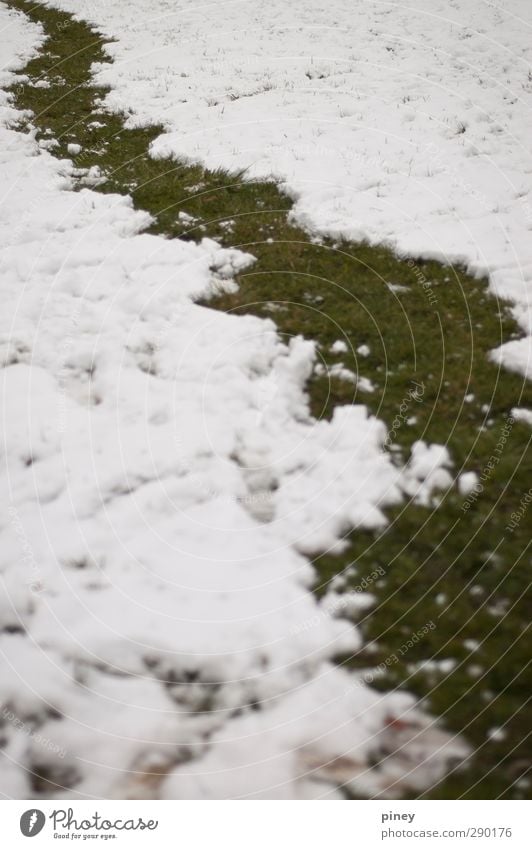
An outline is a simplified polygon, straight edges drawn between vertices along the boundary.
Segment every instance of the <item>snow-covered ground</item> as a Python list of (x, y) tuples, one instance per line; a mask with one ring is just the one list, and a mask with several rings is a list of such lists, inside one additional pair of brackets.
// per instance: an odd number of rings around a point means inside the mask
[[(116, 63), (103, 69), (99, 79), (113, 85), (110, 105), (133, 110), (135, 120), (163, 121), (169, 129), (154, 148), (237, 170), (247, 167), (249, 176), (273, 174), (284, 179), (297, 201), (295, 213), (300, 222), (323, 231), (384, 242), (410, 254), (465, 261), (472, 272), (490, 273), (493, 290), (516, 301), (516, 314), (528, 335), (532, 324), (532, 9), (529, 0), (394, 0), (337, 0), (333, 1), (237, 0), (200, 4), (193, 0), (128, 0), (126, 16), (122, 5), (101, 0), (57, 0), (61, 8), (78, 13), (118, 39), (109, 49)], [(510, 344), (505, 362), (527, 374), (532, 370), (530, 339)]]
[[(231, 281), (231, 272), (253, 259), (205, 240), (198, 245), (141, 234), (148, 219), (125, 198), (71, 191), (70, 167), (7, 126), (14, 114), (4, 96), (1, 102), (1, 333), (3, 417), (3, 495), (10, 506), (0, 528), (0, 569), (6, 594), (0, 610), (0, 649), (5, 659), (0, 680), (7, 761), (1, 792), (9, 796), (30, 797), (32, 768), (73, 789), (72, 796), (334, 797), (336, 784), (349, 782), (360, 795), (428, 785), (441, 774), (446, 755), (466, 751), (431, 725), (404, 695), (381, 695), (331, 662), (335, 655), (358, 646), (358, 633), (347, 620), (323, 612), (309, 589), (314, 576), (307, 554), (335, 545), (348, 527), (382, 525), (385, 507), (416, 491), (420, 498), (450, 481), (445, 450), (418, 446), (407, 471), (395, 469), (382, 449), (387, 429), (360, 405), (337, 410), (331, 422), (312, 422), (302, 388), (314, 362), (313, 346), (299, 338), (285, 346), (270, 321), (226, 315), (193, 304), (193, 299)], [(465, 258), (472, 268), (492, 271), (492, 285), (515, 296), (524, 327), (532, 272), (530, 116), (530, 13), (516, 0), (510, 11), (476, 0), (403, 4), (335, 0), (334, 12), (313, 0), (294, 3), (105, 2), (62, 0), (57, 5), (95, 23), (119, 40), (109, 48), (116, 62), (102, 69), (100, 79), (113, 85), (109, 105), (132, 109), (134, 121), (166, 121), (169, 131), (154, 147), (214, 164), (284, 177), (298, 199), (295, 214), (311, 227), (394, 242), (401, 251)], [(39, 41), (39, 32), (0, 5), (2, 67), (19, 68)], [(379, 772), (367, 766), (376, 751), (392, 753)], [(512, 342), (520, 368), (525, 346)]]
[[(440, 775), (446, 756), (465, 749), (440, 733), (401, 695), (381, 696), (331, 662), (337, 652), (357, 648), (359, 638), (349, 621), (322, 613), (309, 589), (314, 573), (303, 552), (333, 545), (346, 527), (383, 523), (382, 507), (398, 500), (419, 479), (421, 497), (443, 476), (441, 452), (421, 451), (409, 472), (401, 476), (381, 449), (386, 429), (360, 406), (338, 410), (331, 423), (311, 421), (302, 389), (315, 355), (311, 344), (297, 339), (283, 345), (270, 321), (226, 315), (193, 304), (192, 298), (230, 280), (231, 272), (252, 258), (206, 240), (198, 245), (140, 234), (149, 219), (125, 198), (71, 191), (70, 165), (38, 149), (33, 137), (8, 128), (15, 115), (4, 96), (1, 108), (1, 231), (3, 451), (2, 494), (9, 507), (2, 517), (0, 566), (3, 582), (0, 695), (7, 767), (2, 773), (4, 795), (31, 797), (33, 770), (84, 796), (275, 796), (291, 798), (335, 794), (336, 783), (351, 781), (359, 793), (379, 793), (391, 786), (427, 786)], [(3, 84), (39, 41), (39, 32), (1, 6)], [(384, 768), (372, 772), (367, 760), (376, 750), (392, 752)], [(141, 772), (160, 772), (152, 787)]]

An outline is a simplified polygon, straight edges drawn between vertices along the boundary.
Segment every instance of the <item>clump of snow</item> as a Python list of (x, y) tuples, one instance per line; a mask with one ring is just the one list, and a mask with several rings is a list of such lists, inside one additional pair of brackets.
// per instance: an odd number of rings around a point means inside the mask
[(532, 377), (532, 337), (528, 336), (524, 338), (510, 341), (496, 349), (491, 354), (492, 361), (526, 377)]
[(458, 489), (461, 495), (465, 496), (469, 494), (474, 490), (477, 485), (479, 481), (478, 475), (474, 472), (465, 472), (460, 474), (458, 478)]
[(507, 731), (505, 728), (497, 727), (490, 728), (487, 733), (487, 736), (490, 741), (496, 742), (500, 742), (506, 739), (507, 735)]
[(454, 481), (448, 470), (452, 465), (448, 450), (445, 446), (433, 444), (428, 446), (423, 440), (414, 442), (411, 451), (411, 457), (405, 469), (405, 480), (403, 484), (404, 489), (415, 501), (426, 506), (430, 505), (432, 493), (436, 490), (444, 490), (450, 487)]
[(511, 412), (512, 417), (517, 421), (521, 421), (526, 423), (532, 426), (532, 411), (524, 408), (513, 408)]
[(370, 379), (364, 376), (357, 375), (351, 370), (345, 367), (343, 363), (335, 363), (331, 366), (327, 366), (322, 363), (318, 363), (313, 370), (319, 376), (325, 376), (342, 380), (355, 384), (358, 389), (364, 392), (371, 392), (375, 391), (375, 387)]
[(348, 353), (348, 346), (344, 340), (338, 339), (331, 345), (330, 350), (331, 353), (335, 354)]

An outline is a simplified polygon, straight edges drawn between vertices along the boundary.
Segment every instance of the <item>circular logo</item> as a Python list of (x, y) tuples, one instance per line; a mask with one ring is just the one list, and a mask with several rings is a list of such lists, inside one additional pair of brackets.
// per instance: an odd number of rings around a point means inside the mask
[(44, 813), (37, 809), (30, 809), (23, 813), (20, 819), (20, 829), (23, 835), (27, 837), (33, 837), (40, 833), (45, 824), (46, 818)]

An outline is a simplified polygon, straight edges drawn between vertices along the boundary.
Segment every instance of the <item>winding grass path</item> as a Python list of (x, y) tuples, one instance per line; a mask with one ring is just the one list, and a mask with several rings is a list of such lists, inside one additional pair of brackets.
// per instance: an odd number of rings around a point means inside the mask
[[(248, 181), (238, 174), (216, 172), (175, 160), (153, 160), (148, 153), (150, 144), (165, 128), (161, 125), (128, 129), (125, 115), (109, 113), (102, 104), (109, 89), (92, 84), (92, 63), (109, 61), (105, 51), (106, 39), (90, 26), (52, 8), (20, 0), (6, 1), (44, 28), (47, 39), (38, 55), (30, 61), (10, 91), (17, 108), (32, 111), (38, 139), (55, 139), (54, 156), (71, 158), (79, 169), (97, 165), (106, 179), (96, 191), (130, 194), (136, 207), (153, 214), (152, 232), (187, 239), (210, 237), (229, 247), (241, 247), (258, 258), (252, 269), (237, 276), (238, 292), (209, 302), (211, 308), (273, 317), (282, 336), (302, 334), (316, 341), (323, 365), (340, 364), (372, 381), (374, 392), (356, 390), (349, 381), (316, 374), (307, 386), (314, 416), (329, 416), (336, 404), (364, 403), (392, 429), (394, 462), (403, 463), (414, 440), (447, 444), (456, 468), (483, 474), (483, 491), (466, 506), (456, 485), (429, 509), (409, 502), (388, 512), (389, 524), (382, 533), (351, 532), (343, 555), (321, 554), (315, 561), (319, 580), (315, 592), (323, 594), (332, 578), (344, 572), (346, 593), (378, 568), (381, 575), (371, 588), (376, 604), (358, 620), (367, 645), (356, 657), (338, 658), (338, 662), (365, 669), (381, 666), (385, 671), (373, 683), (385, 689), (402, 687), (424, 699), (428, 709), (451, 729), (465, 735), (476, 749), (467, 766), (424, 795), (433, 798), (520, 798), (532, 796), (530, 624), (532, 613), (530, 538), (532, 510), (510, 532), (507, 527), (532, 484), (531, 428), (509, 417), (513, 406), (532, 407), (532, 388), (517, 375), (502, 371), (488, 360), (489, 350), (520, 335), (507, 307), (489, 295), (486, 280), (471, 279), (462, 269), (398, 256), (383, 248), (324, 239), (318, 242), (290, 218), (292, 202), (276, 182)], [(437, 626), (401, 655), (398, 649), (430, 620)], [(348, 352), (332, 353), (330, 347), (341, 338)], [(68, 154), (68, 143), (82, 145), (78, 156)], [(416, 386), (423, 388), (418, 401), (410, 394)]]

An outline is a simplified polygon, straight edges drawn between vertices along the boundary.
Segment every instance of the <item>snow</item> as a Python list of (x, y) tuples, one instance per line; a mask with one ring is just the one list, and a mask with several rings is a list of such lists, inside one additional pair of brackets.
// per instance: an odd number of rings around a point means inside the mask
[(453, 478), (448, 470), (451, 465), (451, 460), (448, 450), (442, 445), (427, 445), (422, 439), (413, 443), (410, 460), (405, 469), (405, 489), (416, 502), (429, 507), (431, 500), (433, 489), (442, 490), (449, 488), (453, 482)]
[[(426, 500), (446, 475), (447, 454), (436, 446), (419, 446), (405, 475), (382, 449), (386, 428), (360, 405), (336, 409), (330, 422), (311, 420), (303, 385), (316, 363), (313, 343), (297, 338), (284, 345), (270, 320), (224, 314), (196, 305), (193, 300), (232, 283), (233, 272), (252, 263), (253, 257), (206, 239), (197, 244), (148, 235), (149, 214), (134, 209), (128, 197), (95, 194), (89, 187), (99, 173), (87, 174), (85, 189), (72, 193), (72, 162), (56, 160), (33, 136), (10, 128), (15, 112), (2, 95), (0, 118), (2, 199), (0, 206), (2, 313), (0, 324), (2, 415), (2, 496), (8, 508), (0, 521), (0, 573), (2, 577), (0, 702), (17, 720), (3, 719), (5, 762), (0, 792), (23, 799), (54, 791), (31, 786), (32, 771), (52, 776), (61, 798), (216, 797), (301, 798), (336, 797), (338, 783), (348, 783), (359, 793), (396, 795), (408, 787), (428, 786), (444, 773), (448, 759), (466, 755), (466, 745), (444, 733), (404, 695), (378, 693), (333, 663), (334, 656), (358, 648), (361, 638), (349, 619), (324, 615), (310, 589), (316, 575), (306, 554), (341, 545), (342, 535), (353, 527), (378, 528), (385, 522), (383, 509), (409, 494)], [(2, 85), (31, 54), (41, 37), (40, 31), (0, 5)], [(133, 3), (127, 17), (120, 10), (120, 30), (138, 15), (145, 25), (145, 9)], [(90, 17), (117, 15), (117, 8), (75, 6)], [(155, 96), (149, 71), (138, 91), (142, 105)], [(114, 97), (138, 99), (123, 77)], [(380, 771), (369, 763), (381, 749), (390, 753)], [(145, 56), (162, 31), (148, 29)], [(315, 626), (299, 631), (297, 626), (316, 617)], [(119, 49), (131, 50), (127, 37)]]
[(524, 375), (530, 378), (532, 375), (532, 337), (528, 336), (521, 339), (510, 341), (491, 352), (491, 357), (492, 361), (513, 371)]
[[(282, 1), (240, 0), (198, 6), (193, 0), (179, 2), (128, 0), (129, 15), (124, 16), (120, 5), (98, 0), (56, 0), (57, 5), (92, 21), (118, 40), (108, 48), (116, 63), (102, 68), (97, 78), (112, 85), (109, 106), (134, 110), (131, 123), (163, 120), (168, 131), (154, 143), (155, 155), (177, 154), (215, 166), (247, 171), (249, 177), (274, 175), (286, 181), (286, 188), (297, 201), (293, 215), (311, 230), (387, 243), (403, 254), (464, 262), (473, 274), (489, 274), (492, 292), (515, 303), (515, 313), (525, 333), (531, 334), (532, 240), (532, 156), (529, 143), (532, 132), (532, 12), (529, 0), (493, 4), (478, 0), (416, 0), (394, 3), (383, 0), (336, 0), (332, 6), (315, 0)], [(513, 343), (501, 352), (502, 361), (529, 376), (532, 368), (527, 344)]]
[(348, 347), (345, 341), (341, 339), (338, 339), (331, 345), (330, 350), (331, 353), (335, 354), (348, 353)]
[(474, 472), (467, 472), (462, 474), (458, 478), (458, 487), (460, 494), (466, 496), (474, 491), (479, 482), (478, 475)]
[(524, 422), (532, 426), (532, 410), (528, 410), (523, 408), (513, 408), (511, 412), (512, 417), (516, 420)]

